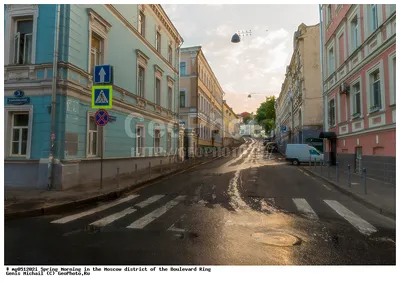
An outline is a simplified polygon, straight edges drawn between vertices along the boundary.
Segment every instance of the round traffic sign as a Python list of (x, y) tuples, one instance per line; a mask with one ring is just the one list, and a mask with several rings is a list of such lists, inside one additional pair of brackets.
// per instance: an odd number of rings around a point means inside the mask
[(95, 116), (95, 121), (98, 126), (104, 126), (108, 123), (109, 119), (109, 115), (107, 111), (103, 109), (100, 109), (96, 111)]

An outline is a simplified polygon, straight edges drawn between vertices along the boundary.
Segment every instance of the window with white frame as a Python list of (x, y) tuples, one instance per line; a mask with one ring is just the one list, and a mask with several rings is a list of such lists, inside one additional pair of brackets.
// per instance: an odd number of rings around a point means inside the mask
[(169, 132), (167, 134), (167, 153), (170, 154), (172, 149), (172, 134), (173, 133)]
[(161, 137), (161, 131), (159, 129), (155, 129), (154, 132), (154, 154), (159, 154), (161, 151), (160, 145)]
[(328, 5), (327, 10), (327, 24), (329, 25), (332, 21), (332, 5)]
[(156, 34), (156, 49), (160, 54), (161, 52), (161, 33), (157, 31)]
[(186, 98), (185, 91), (180, 91), (180, 108), (182, 108), (186, 107)]
[(381, 88), (380, 73), (379, 69), (370, 74), (370, 78), (371, 86), (370, 84), (372, 94), (370, 98), (370, 110), (372, 111), (376, 109), (381, 109), (382, 105), (381, 96)]
[(99, 152), (98, 144), (99, 138), (99, 128), (95, 121), (95, 117), (92, 115), (90, 115), (88, 121), (88, 135), (87, 152), (89, 157), (94, 157), (98, 156)]
[(328, 52), (328, 75), (330, 75), (334, 72), (335, 68), (335, 60), (334, 49), (335, 48), (331, 47)]
[(25, 157), (27, 154), (28, 139), (29, 127), (29, 112), (15, 112), (11, 114), (11, 131), (12, 135), (10, 147), (10, 156), (17, 157)]
[(335, 117), (335, 100), (333, 99), (329, 101), (328, 108), (328, 122), (329, 126), (334, 126), (336, 122)]
[(372, 4), (371, 6), (370, 4), (371, 14), (371, 19), (372, 31), (376, 30), (378, 27), (378, 5), (376, 4)]
[(352, 19), (351, 24), (351, 37), (352, 51), (353, 51), (358, 48), (359, 44), (358, 40), (359, 28), (358, 16), (357, 15)]
[(32, 61), (32, 50), (33, 44), (32, 40), (33, 32), (33, 20), (31, 16), (27, 18), (15, 19), (14, 49), (13, 51), (14, 57), (14, 61), (13, 59), (14, 64), (30, 64)]
[(353, 107), (352, 108), (352, 115), (362, 114), (361, 113), (361, 97), (360, 82), (358, 82), (353, 85), (351, 90)]
[(144, 13), (140, 11), (139, 13), (138, 30), (140, 34), (144, 37), (145, 37), (145, 17)]
[(145, 129), (143, 125), (138, 125), (136, 128), (136, 155), (139, 156), (144, 156), (144, 145)]
[(103, 48), (104, 42), (102, 38), (94, 33), (95, 32), (92, 32), (91, 43), (91, 60), (90, 58), (91, 64), (91, 74), (93, 74), (94, 70), (94, 66), (99, 65), (101, 65), (103, 62)]
[(161, 105), (161, 80), (158, 78), (156, 78), (155, 89), (155, 102), (157, 105)]
[(180, 74), (181, 76), (186, 75), (186, 62), (180, 62)]
[(138, 96), (143, 97), (144, 97), (145, 89), (145, 68), (144, 68), (141, 66), (139, 66), (138, 71)]
[(173, 99), (172, 94), (172, 87), (168, 87), (168, 108), (171, 112), (172, 110), (172, 103)]

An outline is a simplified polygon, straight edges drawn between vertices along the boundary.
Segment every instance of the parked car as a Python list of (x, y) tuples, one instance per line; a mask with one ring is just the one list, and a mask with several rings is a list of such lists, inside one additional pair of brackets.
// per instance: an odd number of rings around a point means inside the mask
[(286, 160), (291, 162), (294, 165), (298, 165), (301, 163), (305, 163), (307, 162), (316, 160), (318, 162), (323, 161), (324, 157), (324, 155), (314, 147), (307, 144), (287, 144), (286, 151)]
[(269, 152), (277, 152), (278, 150), (278, 146), (276, 142), (268, 142), (266, 145), (266, 150)]

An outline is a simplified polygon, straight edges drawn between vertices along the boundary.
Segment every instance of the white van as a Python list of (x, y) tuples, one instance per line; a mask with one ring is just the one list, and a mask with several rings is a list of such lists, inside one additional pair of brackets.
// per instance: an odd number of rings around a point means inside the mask
[(315, 148), (314, 147), (307, 144), (287, 144), (286, 151), (286, 160), (291, 162), (294, 165), (298, 165), (301, 163), (309, 162), (311, 160), (313, 163), (315, 159), (318, 163), (324, 159), (324, 155)]

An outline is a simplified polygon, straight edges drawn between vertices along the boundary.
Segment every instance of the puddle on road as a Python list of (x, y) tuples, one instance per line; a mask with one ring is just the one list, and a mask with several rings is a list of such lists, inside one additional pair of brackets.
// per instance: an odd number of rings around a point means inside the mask
[(299, 245), (301, 244), (301, 239), (297, 237), (281, 231), (269, 231), (267, 232), (257, 232), (252, 234), (251, 237), (255, 240), (261, 243), (273, 246), (284, 247)]

